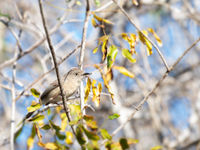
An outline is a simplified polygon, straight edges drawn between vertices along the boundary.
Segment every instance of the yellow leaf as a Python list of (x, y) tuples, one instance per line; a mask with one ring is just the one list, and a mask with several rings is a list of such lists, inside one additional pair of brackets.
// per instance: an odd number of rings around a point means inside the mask
[(98, 51), (98, 47), (97, 47), (93, 50), (93, 54), (94, 54)]
[(27, 145), (28, 149), (32, 149), (33, 148), (34, 140), (34, 139), (31, 135), (27, 140)]
[(59, 148), (56, 143), (49, 142), (47, 143), (38, 142), (38, 145), (46, 149), (55, 150), (57, 150)]
[(136, 61), (137, 60), (133, 58), (131, 53), (130, 53), (128, 49), (122, 49), (122, 55), (130, 61), (131, 63), (135, 63)]
[(108, 91), (110, 94), (112, 101), (113, 104), (115, 104), (114, 99), (114, 95), (111, 90), (111, 87), (110, 87), (105, 75), (104, 76), (103, 71), (98, 65), (94, 65), (94, 67), (98, 69), (103, 79), (105, 87), (109, 90)]
[(68, 144), (72, 144), (73, 142), (73, 134), (71, 132), (67, 131), (66, 132), (66, 138), (65, 142)]
[(136, 42), (136, 35), (132, 33), (130, 35), (130, 39), (131, 39), (129, 43), (131, 52), (131, 54), (135, 53), (136, 54), (135, 48)]
[(132, 144), (136, 144), (140, 141), (136, 139), (129, 138), (128, 141), (129, 146), (130, 145)]
[(34, 100), (29, 108), (28, 106), (27, 109), (28, 112), (33, 112), (39, 109), (40, 109), (41, 105), (40, 104), (35, 102)]
[(162, 46), (162, 42), (158, 35), (156, 33), (152, 28), (148, 28), (148, 31), (153, 34), (153, 35), (155, 38), (157, 42), (160, 47)]
[(121, 35), (124, 40), (128, 41), (128, 37), (127, 33), (122, 33)]
[(132, 0), (132, 3), (137, 6), (139, 5), (138, 1), (136, 0)]
[(91, 19), (91, 20), (93, 27), (97, 28), (96, 27), (98, 26), (94, 18)]
[(101, 48), (103, 56), (102, 54), (102, 61), (104, 61), (106, 57), (107, 53), (107, 45), (108, 41), (106, 40), (105, 40), (102, 45), (102, 48)]
[(106, 35), (102, 36), (97, 40), (101, 43), (102, 42), (103, 44), (103, 42), (108, 40), (110, 36), (109, 35)]
[(87, 83), (85, 89), (85, 93), (84, 102), (86, 103), (88, 99), (89, 94), (90, 92), (91, 82), (90, 78), (88, 78)]
[[(144, 30), (141, 32), (139, 30), (138, 35), (139, 35), (139, 38), (143, 44), (147, 46), (147, 54), (148, 54), (148, 56), (152, 54), (152, 45), (151, 42), (144, 35), (146, 35), (146, 36), (148, 35), (148, 32), (146, 30)], [(145, 34), (143, 35), (143, 34)], [(143, 33), (143, 34), (142, 33)]]
[(66, 128), (68, 119), (67, 120), (66, 113), (61, 113), (60, 117), (61, 115), (61, 131), (64, 132)]
[(99, 104), (100, 104), (100, 96), (102, 89), (102, 87), (101, 82), (100, 84), (99, 82), (97, 87), (94, 85), (98, 82), (95, 80), (93, 80), (92, 83), (92, 88), (93, 96), (92, 100), (98, 108)]
[(150, 149), (153, 150), (162, 150), (163, 147), (159, 145), (157, 146), (156, 146)]
[(124, 75), (130, 77), (130, 78), (134, 78), (134, 74), (129, 71), (124, 67), (120, 66), (114, 66), (113, 68), (117, 70)]
[(80, 6), (81, 6), (81, 2), (80, 1), (76, 1), (76, 4)]
[(108, 70), (106, 66), (106, 71), (107, 69), (106, 74), (106, 76), (105, 74), (106, 79), (108, 82), (113, 79), (113, 75), (112, 68)]
[(136, 54), (135, 48), (136, 42), (136, 35), (132, 33), (131, 33), (129, 38), (128, 34), (124, 33), (121, 34), (121, 35), (123, 39), (127, 41), (129, 43), (130, 49), (131, 54), (135, 53)]
[(109, 24), (114, 24), (112, 22), (106, 19), (100, 17), (95, 14), (93, 14), (94, 18), (100, 22), (103, 22)]

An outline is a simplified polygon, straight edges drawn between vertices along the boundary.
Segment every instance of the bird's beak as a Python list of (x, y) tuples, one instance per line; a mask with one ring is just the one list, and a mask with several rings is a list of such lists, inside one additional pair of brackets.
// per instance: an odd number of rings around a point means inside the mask
[(93, 73), (83, 73), (82, 76), (88, 76), (92, 74)]

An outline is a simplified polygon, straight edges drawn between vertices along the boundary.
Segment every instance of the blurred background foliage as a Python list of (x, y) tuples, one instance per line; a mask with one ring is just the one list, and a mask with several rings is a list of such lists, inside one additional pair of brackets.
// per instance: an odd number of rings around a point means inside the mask
[[(166, 69), (160, 57), (155, 48), (147, 44), (148, 40), (143, 37), (120, 10), (114, 2), (103, 0), (90, 0), (91, 10), (89, 20), (84, 61), (83, 65), (86, 72), (93, 72), (90, 78), (92, 83), (84, 82), (85, 86), (89, 89), (87, 102), (95, 111), (88, 107), (85, 111), (89, 118), (85, 118), (76, 112), (81, 112), (79, 105), (73, 103), (69, 106), (75, 122), (70, 123), (77, 125), (77, 134), (84, 132), (92, 142), (87, 148), (98, 145), (96, 142), (100, 134), (102, 139), (110, 140), (111, 133), (122, 124), (148, 92), (162, 76)], [(56, 79), (55, 73), (51, 72), (44, 77), (40, 77), (53, 67), (52, 59), (47, 44), (44, 40), (44, 32), (37, 0), (0, 0), (0, 110), (0, 134), (0, 149), (8, 149), (10, 141), (10, 127), (12, 107), (12, 100), (17, 98), (15, 116), (16, 130), (20, 128), (17, 125), (27, 113), (27, 108), (34, 105), (39, 101), (29, 89), (33, 88), (42, 93), (49, 83)], [(161, 149), (160, 145), (165, 149), (200, 149), (200, 128), (199, 124), (200, 110), (200, 44), (187, 54), (148, 100), (143, 107), (125, 127), (112, 137), (113, 141), (118, 141), (122, 149), (126, 149), (126, 141), (122, 138), (127, 138), (132, 149)], [(140, 29), (148, 31), (148, 37), (157, 45), (162, 42), (160, 49), (169, 66), (173, 64), (178, 58), (194, 41), (200, 37), (200, 0), (118, 0), (118, 4), (126, 11)], [(79, 0), (44, 0), (43, 5), (46, 19), (58, 62), (81, 44), (85, 13), (85, 1)], [(58, 145), (63, 148), (77, 149), (78, 144), (71, 132), (62, 108), (52, 108), (47, 112), (41, 113), (42, 117), (34, 123), (34, 118), (30, 123), (26, 123), (16, 141), (16, 149), (29, 149), (58, 148)], [(59, 66), (61, 75), (65, 73), (71, 68), (78, 65), (79, 55), (79, 49)], [(87, 125), (93, 130), (100, 129), (99, 133), (95, 136), (77, 122), (81, 119), (85, 119)], [(105, 77), (109, 83), (110, 91), (101, 72), (106, 72)], [(42, 78), (37, 84), (32, 85), (38, 78)], [(13, 85), (13, 72), (17, 73)], [(153, 35), (147, 29), (153, 29)], [(100, 99), (96, 98), (100, 92)], [(43, 143), (53, 142), (48, 145)], [(16, 70), (12, 67), (16, 64)], [(15, 93), (13, 99), (13, 88)]]

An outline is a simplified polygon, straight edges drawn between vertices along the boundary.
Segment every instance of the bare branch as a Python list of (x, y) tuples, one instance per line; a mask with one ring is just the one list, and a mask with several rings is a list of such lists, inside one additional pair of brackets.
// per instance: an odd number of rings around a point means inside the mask
[(141, 32), (142, 35), (149, 40), (150, 44), (151, 43), (158, 53), (165, 66), (168, 71), (169, 69), (168, 65), (163, 55), (159, 49), (153, 41), (141, 31), (140, 27), (135, 24), (133, 20), (122, 7), (118, 4), (116, 0), (113, 0), (113, 2), (117, 5), (120, 10), (128, 19), (139, 32)]
[[(18, 57), (15, 57), (11, 59), (4, 62), (5, 63), (0, 64), (0, 70), (6, 67), (11, 65), (16, 61), (20, 59), (26, 55), (32, 52), (33, 51), (46, 40), (46, 37), (43, 37), (37, 41), (30, 47), (26, 50), (19, 54)], [(49, 33), (50, 35), (54, 33), (59, 29), (60, 25), (62, 25), (65, 18), (65, 14), (66, 15), (65, 13), (63, 17), (61, 17), (61, 18), (57, 24), (51, 29)]]
[(140, 111), (143, 105), (148, 99), (155, 91), (161, 84), (166, 77), (168, 76), (169, 72), (173, 71), (175, 67), (182, 59), (200, 40), (200, 38), (194, 42), (189, 48), (184, 51), (184, 52), (175, 62), (170, 68), (171, 69), (167, 70), (157, 83), (155, 84), (153, 88), (143, 99), (136, 107), (134, 110), (125, 122), (118, 127), (118, 128), (113, 131), (112, 136), (116, 135), (129, 121), (133, 118), (137, 111), (138, 113), (139, 109)]
[[(67, 117), (69, 122), (71, 121), (69, 111), (65, 103), (66, 99), (65, 95), (64, 97), (63, 85), (61, 83), (59, 72), (58, 63), (57, 65), (56, 57), (53, 46), (52, 45), (50, 37), (48, 31), (46, 24), (45, 18), (43, 13), (43, 9), (41, 0), (38, 0), (39, 4), (40, 12), (42, 20), (43, 25), (45, 32), (49, 48), (52, 55), (53, 60), (55, 68), (57, 78), (59, 87), (60, 89), (61, 94), (62, 98), (63, 106)], [(76, 137), (76, 135), (75, 131), (72, 125), (71, 126), (72, 132), (73, 132)]]
[[(79, 64), (80, 69), (83, 69), (83, 64), (85, 49), (86, 40), (88, 25), (89, 18), (90, 12), (90, 7), (89, 0), (86, 0), (86, 14), (84, 22), (83, 32), (82, 35), (81, 47), (80, 51)], [(81, 83), (80, 88), (80, 93), (81, 105), (81, 109), (84, 111), (82, 112), (84, 116), (85, 113), (85, 109), (82, 108), (86, 107), (84, 105), (84, 94), (83, 87), (83, 83)]]

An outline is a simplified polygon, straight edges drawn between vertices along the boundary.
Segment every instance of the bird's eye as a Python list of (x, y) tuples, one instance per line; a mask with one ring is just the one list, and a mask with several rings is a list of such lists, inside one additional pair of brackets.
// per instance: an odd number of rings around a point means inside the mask
[(78, 74), (79, 73), (75, 73), (76, 77)]

